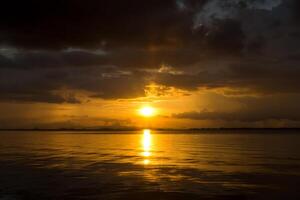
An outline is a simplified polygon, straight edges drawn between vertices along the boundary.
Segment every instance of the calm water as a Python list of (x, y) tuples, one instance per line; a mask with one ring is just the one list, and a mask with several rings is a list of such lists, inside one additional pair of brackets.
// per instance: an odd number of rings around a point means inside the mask
[(146, 130), (141, 132), (113, 133), (99, 133), (43, 132), (0, 132), (0, 200), (29, 199), (187, 199), (300, 199), (300, 133), (288, 131), (275, 132), (267, 131), (256, 134), (252, 132), (234, 133), (199, 133), (195, 134), (164, 132)]

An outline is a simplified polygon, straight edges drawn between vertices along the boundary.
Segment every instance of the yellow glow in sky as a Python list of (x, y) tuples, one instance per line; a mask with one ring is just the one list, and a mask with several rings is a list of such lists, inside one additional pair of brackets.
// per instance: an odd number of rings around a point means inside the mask
[(139, 110), (139, 114), (145, 117), (150, 117), (154, 116), (155, 112), (155, 109), (153, 107), (149, 106), (145, 106), (143, 107)]

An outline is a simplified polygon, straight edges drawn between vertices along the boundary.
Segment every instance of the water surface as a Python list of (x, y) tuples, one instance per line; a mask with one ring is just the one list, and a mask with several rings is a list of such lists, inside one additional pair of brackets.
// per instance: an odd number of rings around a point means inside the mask
[(170, 132), (159, 132), (148, 130), (134, 132), (37, 132), (0, 132), (0, 200), (19, 199), (178, 199), (300, 199), (299, 187), (300, 183), (300, 134), (294, 131), (283, 130), (274, 132), (268, 131), (257, 133), (244, 131), (231, 133), (213, 132), (204, 133)]

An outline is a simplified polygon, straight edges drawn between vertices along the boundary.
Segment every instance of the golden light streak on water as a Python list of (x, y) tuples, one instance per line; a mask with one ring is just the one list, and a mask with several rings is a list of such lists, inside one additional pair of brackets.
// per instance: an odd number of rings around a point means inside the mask
[(149, 129), (144, 129), (143, 132), (142, 142), (142, 146), (143, 150), (142, 155), (144, 158), (144, 162), (143, 160), (144, 165), (148, 165), (150, 162), (149, 158), (151, 155), (151, 145), (152, 141), (151, 130)]

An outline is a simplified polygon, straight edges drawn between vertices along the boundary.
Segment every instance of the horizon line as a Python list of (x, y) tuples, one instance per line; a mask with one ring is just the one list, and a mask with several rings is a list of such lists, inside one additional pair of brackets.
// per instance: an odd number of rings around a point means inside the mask
[(219, 130), (282, 130), (286, 129), (291, 130), (296, 130), (300, 129), (300, 127), (260, 127), (262, 128), (254, 127), (216, 127), (210, 128), (204, 127), (206, 128), (0, 128), (0, 131), (137, 131), (147, 129), (159, 131), (192, 131)]

